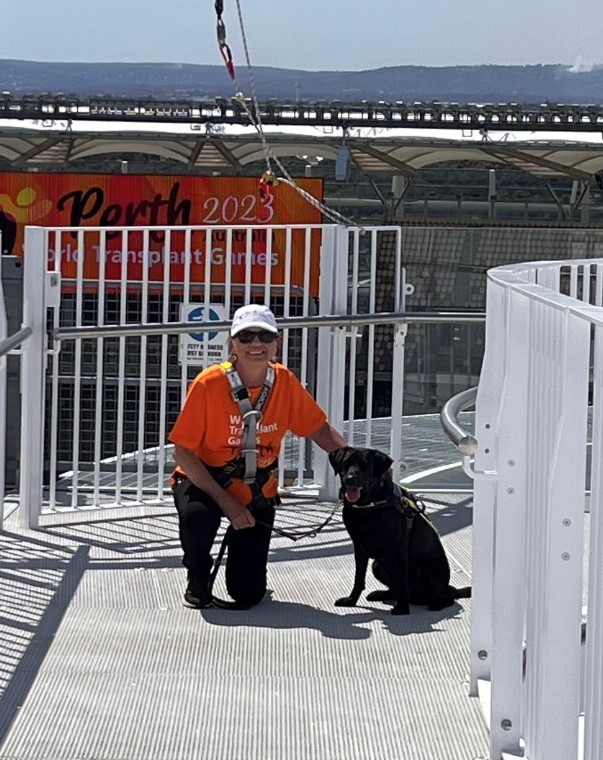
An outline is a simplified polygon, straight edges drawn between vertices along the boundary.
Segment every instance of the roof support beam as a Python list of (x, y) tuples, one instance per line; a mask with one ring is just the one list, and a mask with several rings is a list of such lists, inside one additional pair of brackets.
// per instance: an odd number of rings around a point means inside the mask
[[(511, 147), (507, 144), (494, 146), (490, 143), (481, 145), (481, 150), (492, 155), (497, 158), (508, 163), (507, 158), (512, 158), (516, 160), (521, 169), (521, 163), (536, 165), (552, 171), (559, 175), (564, 175), (577, 180), (590, 181), (590, 175), (580, 170), (552, 161), (541, 156), (537, 156)], [(526, 167), (525, 171), (532, 173)]]
[(557, 207), (563, 221), (567, 221), (567, 214), (563, 204), (548, 179), (545, 184), (547, 190), (553, 199)]
[(191, 170), (195, 166), (199, 156), (201, 153), (205, 144), (205, 141), (199, 140), (193, 148), (189, 157), (188, 166)]
[(413, 176), (415, 173), (415, 169), (408, 164), (397, 159), (382, 151), (377, 150), (363, 141), (362, 143), (357, 143), (349, 144), (352, 150), (367, 154), (389, 165), (397, 171), (408, 176)]
[(65, 162), (69, 162), (71, 158), (72, 153), (75, 142), (75, 140), (72, 136), (72, 138), (68, 138), (66, 141), (67, 144), (65, 156)]
[(55, 137), (49, 138), (31, 148), (20, 155), (14, 162), (15, 165), (23, 164), (39, 155), (45, 151), (61, 143), (66, 138), (62, 137)]
[(211, 138), (212, 144), (231, 165), (236, 168), (240, 168), (241, 166), (239, 161), (229, 149), (225, 146), (221, 140), (213, 138)]
[(581, 205), (584, 200), (589, 192), (590, 188), (590, 182), (585, 182), (575, 183), (575, 194), (573, 187), (572, 194), (570, 199), (571, 205), (571, 210), (574, 211), (580, 208)]

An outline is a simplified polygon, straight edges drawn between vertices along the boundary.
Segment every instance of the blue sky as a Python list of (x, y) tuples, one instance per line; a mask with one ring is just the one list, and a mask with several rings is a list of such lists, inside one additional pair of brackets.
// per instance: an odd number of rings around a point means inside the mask
[[(427, 65), (563, 63), (583, 69), (603, 62), (603, 0), (417, 0), (240, 0), (253, 65), (262, 65), (310, 70), (360, 70), (399, 65)], [(216, 46), (214, 0), (1, 0), (3, 36), (0, 57), (41, 61), (222, 63)], [(236, 0), (223, 0), (227, 37), (237, 65), (243, 65), (243, 52)]]

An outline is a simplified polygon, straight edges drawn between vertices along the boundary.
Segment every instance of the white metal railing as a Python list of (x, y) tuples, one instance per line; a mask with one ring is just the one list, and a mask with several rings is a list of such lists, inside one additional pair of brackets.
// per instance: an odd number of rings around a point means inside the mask
[[(294, 364), (304, 383), (319, 378), (312, 390), (336, 427), (346, 430), (350, 444), (382, 447), (392, 455), (398, 477), (401, 464), (404, 340), (408, 323), (482, 322), (485, 315), (465, 312), (405, 313), (406, 288), (401, 260), (401, 227), (346, 228), (329, 225), (261, 226), (264, 249), (280, 256), (281, 268), (254, 269), (253, 227), (27, 228), (25, 242), (24, 319), (35, 328), (22, 356), (23, 426), (21, 454), (21, 523), (36, 528), (41, 512), (122, 504), (157, 503), (169, 495), (166, 483), (172, 460), (165, 438), (192, 376), (198, 371), (184, 352), (179, 366), (175, 350), (180, 336), (192, 333), (223, 335), (237, 302), (260, 298), (278, 305), (278, 322), (283, 330), (282, 362)], [(287, 441), (287, 473), (282, 458), (279, 472), (280, 487), (292, 476), (290, 466), (293, 457), (296, 483), (302, 484), (311, 466), (314, 483), (325, 497), (335, 498), (337, 487), (323, 451), (312, 452)], [(391, 368), (380, 376), (389, 375), (390, 413), (387, 418), (388, 435), (373, 429), (373, 386), (380, 356), (387, 356)], [(204, 308), (215, 306), (221, 312), (194, 322), (182, 320), (176, 306), (191, 299)], [(390, 311), (376, 312), (377, 288), (389, 287)], [(105, 433), (110, 418), (114, 439), (108, 447)], [(389, 266), (384, 276), (384, 244), (388, 246)], [(387, 345), (377, 330), (389, 329)], [(356, 426), (358, 400), (365, 404)], [(199, 338), (205, 348), (215, 339)], [(236, 259), (239, 278), (233, 276)]]
[[(179, 315), (173, 313), (174, 299), (210, 307), (218, 301), (227, 320), (236, 305), (235, 299), (278, 298), (284, 326), (282, 360), (288, 364), (295, 348), (301, 381), (311, 383), (317, 362), (317, 376), (330, 381), (317, 383), (314, 393), (335, 426), (342, 428), (344, 412), (343, 392), (346, 355), (354, 357), (358, 349), (354, 337), (364, 328), (368, 344), (373, 345), (376, 326), (368, 313), (364, 324), (356, 324), (360, 255), (371, 271), (377, 270), (378, 235), (393, 232), (395, 277), (392, 307), (397, 315), (403, 312), (404, 297), (399, 228), (348, 229), (329, 225), (296, 225), (259, 228), (267, 256), (279, 254), (280, 268), (265, 265), (258, 280), (253, 227), (129, 228), (26, 229), (25, 247), (24, 317), (35, 331), (23, 354), (23, 408), (21, 522), (35, 528), (43, 502), (48, 509), (77, 508), (85, 491), (86, 506), (163, 500), (170, 455), (166, 451), (167, 416), (166, 377), (171, 356), (167, 340), (186, 331), (223, 333), (227, 322), (216, 320), (183, 324)], [(106, 398), (108, 347), (113, 351), (113, 381), (117, 431), (114, 451), (103, 450), (102, 433), (108, 411)], [(313, 462), (314, 478), (325, 494), (335, 497), (336, 485), (323, 451), (315, 452)], [(185, 352), (171, 390), (178, 393), (178, 408), (195, 369)], [(59, 480), (61, 431), (69, 413), (74, 416), (69, 431), (69, 473)], [(401, 440), (401, 401), (396, 400), (389, 448), (399, 463)], [(152, 392), (158, 397), (156, 433), (149, 437), (144, 409)], [(66, 378), (65, 361), (67, 357), (73, 379), (69, 410), (61, 401), (59, 391)], [(394, 366), (402, 367), (404, 324), (395, 324)], [(151, 337), (155, 339), (156, 360), (163, 370), (159, 377), (146, 371)], [(82, 455), (82, 436), (93, 431), (93, 455)], [(302, 482), (308, 454), (300, 448), (297, 458), (298, 481)], [(125, 417), (136, 413), (136, 421), (128, 420), (129, 432), (136, 431), (129, 447), (124, 443)], [(70, 300), (72, 311), (67, 320), (61, 318), (61, 298)], [(48, 349), (45, 328), (50, 307), (53, 341)], [(50, 377), (50, 404), (44, 405), (46, 368)], [(91, 292), (98, 306), (92, 315), (84, 309)], [(136, 392), (136, 410), (128, 409), (126, 392)], [(368, 303), (374, 310), (375, 284), (369, 283)], [(43, 490), (44, 460), (51, 475)], [(152, 474), (146, 472), (150, 449), (153, 453)], [(89, 475), (83, 475), (84, 459), (93, 465)], [(151, 243), (161, 236), (163, 241), (159, 251)], [(155, 298), (155, 314), (149, 318), (151, 299)], [(372, 416), (370, 388), (366, 416)], [(111, 468), (110, 478), (103, 480), (103, 468)], [(51, 272), (46, 272), (49, 249), (52, 263)], [(370, 429), (362, 442), (371, 444)], [(320, 304), (320, 314), (314, 314), (314, 303)], [(115, 312), (107, 319), (109, 304)], [(135, 469), (127, 478), (126, 469)], [(138, 309), (130, 313), (134, 301)]]
[(12, 352), (32, 335), (31, 327), (25, 326), (7, 338), (7, 330), (8, 326), (2, 282), (0, 278), (0, 532), (3, 528), (5, 516), (7, 512), (5, 502), (6, 493), (5, 482), (6, 440), (7, 384), (7, 362), (6, 357), (8, 353)]
[[(489, 271), (485, 356), (477, 395), (475, 433), (479, 445), (475, 454), (471, 671), (471, 692), (480, 696), (491, 729), (491, 759), (522, 757), (532, 760), (602, 760), (603, 751), (603, 429), (603, 260), (534, 263), (499, 268)], [(582, 603), (587, 605), (586, 644), (583, 648)], [(585, 516), (590, 488), (590, 527)], [(584, 554), (589, 556), (588, 569), (583, 573)]]

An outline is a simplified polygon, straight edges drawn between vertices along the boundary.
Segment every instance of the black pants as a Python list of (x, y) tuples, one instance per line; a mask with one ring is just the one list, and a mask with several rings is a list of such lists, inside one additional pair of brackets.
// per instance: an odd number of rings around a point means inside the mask
[[(251, 510), (255, 518), (263, 524), (230, 532), (226, 565), (226, 585), (229, 595), (237, 602), (250, 606), (260, 603), (265, 594), (267, 581), (267, 561), (272, 527), (275, 515), (274, 505), (279, 501), (275, 497), (262, 506), (251, 504)], [(223, 514), (216, 502), (206, 493), (198, 488), (187, 477), (181, 477), (173, 488), (174, 499), (179, 518), (179, 534), (184, 555), (183, 564), (196, 582), (203, 584), (209, 580), (212, 564), (211, 551)]]

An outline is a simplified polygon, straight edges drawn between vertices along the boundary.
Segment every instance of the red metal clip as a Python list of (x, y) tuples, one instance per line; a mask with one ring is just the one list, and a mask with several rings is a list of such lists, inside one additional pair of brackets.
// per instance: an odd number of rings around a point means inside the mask
[(261, 200), (264, 201), (271, 195), (271, 189), (267, 182), (262, 178), (261, 178), (259, 182), (259, 195)]
[(259, 193), (261, 200), (265, 200), (273, 194), (273, 187), (278, 184), (278, 180), (274, 173), (270, 171), (263, 172), (263, 174), (259, 182)]

